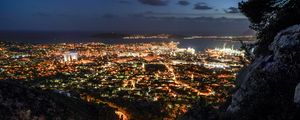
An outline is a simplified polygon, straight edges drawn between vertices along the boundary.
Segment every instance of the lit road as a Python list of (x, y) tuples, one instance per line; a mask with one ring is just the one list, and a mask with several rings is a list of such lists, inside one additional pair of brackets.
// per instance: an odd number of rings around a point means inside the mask
[(115, 104), (111, 102), (107, 102), (97, 99), (97, 101), (96, 99), (97, 103), (102, 103), (106, 104), (110, 107), (111, 107), (118, 110), (115, 111), (115, 112), (118, 116), (120, 120), (130, 120), (131, 117), (130, 116), (126, 110), (121, 107), (120, 107)]
[(118, 106), (113, 103), (109, 102), (101, 101), (101, 103), (104, 103), (113, 108), (117, 109), (118, 110), (114, 112), (118, 115), (118, 116), (120, 120), (130, 120), (130, 115), (126, 112), (128, 111), (126, 111), (122, 108)]
[(89, 96), (87, 100), (88, 102), (92, 102), (91, 100), (95, 101), (94, 102), (99, 104), (100, 103), (106, 104), (107, 105), (112, 108), (116, 109), (115, 113), (119, 118), (119, 120), (130, 120), (131, 118), (130, 114), (123, 108), (111, 102), (107, 102), (99, 99), (94, 98), (91, 96)]
[(173, 79), (175, 83), (183, 86), (187, 88), (192, 90), (192, 91), (197, 93), (199, 95), (204, 96), (208, 96), (213, 95), (213, 94), (212, 90), (209, 89), (207, 93), (205, 91), (205, 93), (198, 90), (199, 89), (194, 88), (188, 84), (185, 83), (177, 79), (176, 76), (174, 69), (172, 68), (173, 67), (165, 63), (164, 65), (165, 65), (168, 70), (168, 73), (169, 71), (171, 75), (174, 76)]

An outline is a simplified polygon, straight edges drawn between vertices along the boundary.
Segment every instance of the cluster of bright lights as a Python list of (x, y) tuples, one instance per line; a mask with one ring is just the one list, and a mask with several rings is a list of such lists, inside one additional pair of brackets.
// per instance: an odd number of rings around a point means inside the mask
[(78, 53), (76, 52), (68, 52), (64, 54), (64, 61), (67, 62), (74, 61), (78, 60)]
[(224, 54), (229, 55), (238, 55), (241, 56), (239, 55), (243, 56), (244, 54), (244, 52), (236, 49), (235, 50), (233, 45), (231, 48), (226, 48), (226, 44), (224, 44), (223, 48), (216, 48), (213, 50), (218, 51)]

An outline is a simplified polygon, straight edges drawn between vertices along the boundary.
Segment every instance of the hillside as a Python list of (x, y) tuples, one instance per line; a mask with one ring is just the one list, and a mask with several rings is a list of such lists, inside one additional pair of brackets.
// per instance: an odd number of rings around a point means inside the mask
[(241, 70), (238, 75), (236, 81), (236, 89), (232, 97), (232, 101), (228, 101), (227, 105), (223, 106), (229, 106), (217, 110), (208, 105), (203, 100), (201, 104), (195, 105), (193, 109), (192, 109), (184, 116), (180, 119), (187, 120), (238, 120), (300, 120), (300, 63), (300, 25), (294, 25), (278, 33), (274, 40), (268, 47), (271, 53), (267, 55), (262, 55), (258, 57), (249, 65)]
[(245, 120), (246, 119), (257, 119), (266, 120), (264, 119), (280, 120), (284, 119), (286, 120), (290, 119), (292, 120), (298, 118), (299, 120), (299, 106), (298, 108), (299, 100), (294, 98), (299, 98), (299, 91), (295, 91), (297, 85), (300, 81), (300, 67), (299, 65), (300, 61), (299, 57), (300, 53), (300, 25), (295, 25), (284, 30), (278, 33), (278, 34), (273, 41), (269, 46), (269, 50), (272, 51), (272, 54), (258, 57), (255, 61), (239, 73), (237, 80), (238, 90), (233, 94), (232, 102), (227, 110), (227, 112), (234, 114), (239, 117), (241, 117)]
[(70, 98), (62, 95), (51, 92), (42, 92), (28, 89), (16, 83), (5, 81), (0, 81), (0, 119), (3, 120), (19, 119), (26, 120), (53, 120), (51, 119), (60, 120), (109, 120), (116, 119), (116, 117), (113, 109), (108, 107), (105, 105), (101, 105), (89, 104), (82, 101), (74, 98)]

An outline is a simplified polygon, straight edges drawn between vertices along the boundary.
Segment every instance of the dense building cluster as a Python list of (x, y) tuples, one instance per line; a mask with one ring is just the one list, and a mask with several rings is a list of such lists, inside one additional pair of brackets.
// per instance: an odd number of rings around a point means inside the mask
[(178, 42), (161, 42), (111, 45), (100, 43), (78, 43), (68, 44), (64, 43), (58, 44), (23, 44), (0, 42), (0, 80), (21, 80), (25, 83), (34, 88), (38, 88), (42, 90), (54, 90), (67, 95), (67, 96), (85, 100), (89, 102), (101, 103), (105, 103), (116, 109), (116, 114), (127, 116), (121, 118), (138, 118), (142, 116), (148, 118), (161, 118), (172, 119), (184, 113), (198, 100), (204, 98), (217, 108), (225, 101), (229, 94), (228, 91), (234, 87), (233, 81), (238, 70), (243, 66), (240, 61), (244, 58), (244, 52), (230, 48), (221, 48), (209, 49), (202, 52), (196, 51), (192, 48), (178, 48)]
[(122, 37), (122, 39), (168, 39), (176, 36), (169, 34), (160, 34), (146, 35), (140, 34), (136, 34), (134, 35), (130, 35)]

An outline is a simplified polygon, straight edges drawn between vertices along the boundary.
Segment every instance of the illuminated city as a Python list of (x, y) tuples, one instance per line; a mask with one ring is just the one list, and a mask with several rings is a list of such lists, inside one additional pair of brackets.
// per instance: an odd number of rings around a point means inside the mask
[(0, 0), (0, 120), (300, 120), (300, 4), (300, 0)]
[[(243, 66), (241, 62), (244, 58), (243, 52), (224, 45), (204, 51), (197, 51), (192, 48), (178, 48), (179, 42), (160, 42), (110, 45), (96, 42), (86, 43), (80, 43), (40, 44), (35, 45), (31, 44), (24, 44), (1, 42), (0, 47), (1, 51), (0, 80), (18, 80), (31, 87), (43, 90), (53, 90), (61, 94), (94, 103), (104, 103), (116, 109), (115, 113), (128, 119), (130, 118), (141, 119), (144, 117), (148, 119), (174, 119), (179, 116), (188, 111), (197, 100), (202, 99), (206, 99), (209, 103), (217, 108), (224, 103), (229, 95), (229, 91), (235, 87), (234, 83), (235, 75)], [(145, 111), (138, 111), (142, 109)]]

